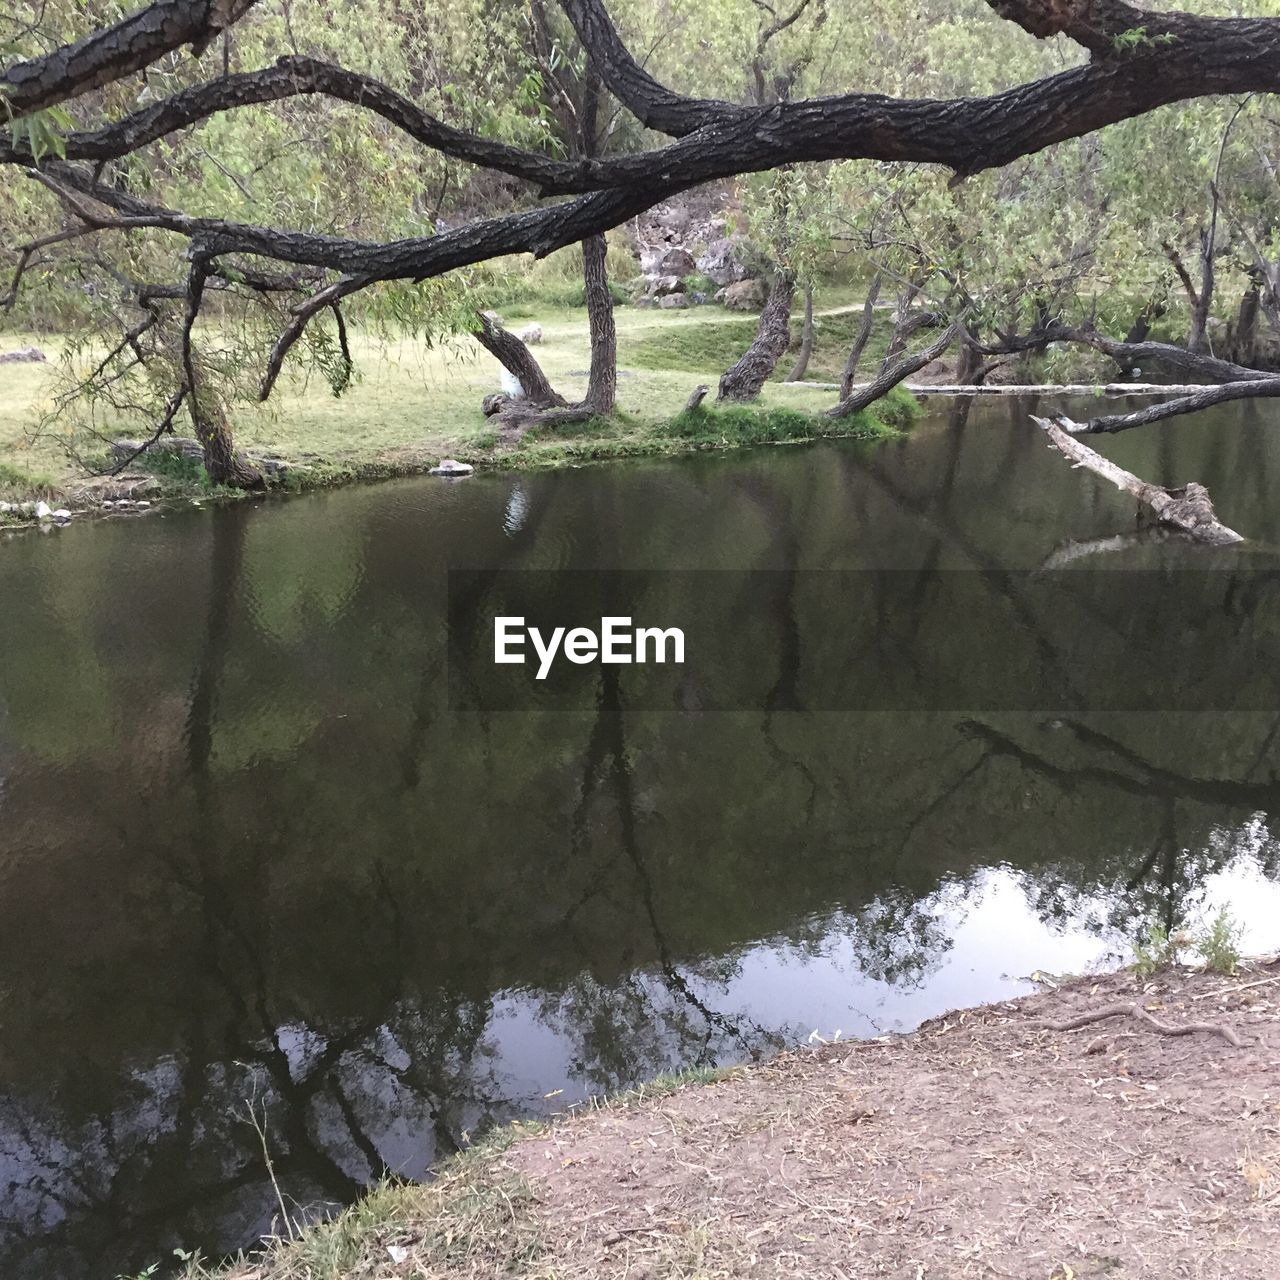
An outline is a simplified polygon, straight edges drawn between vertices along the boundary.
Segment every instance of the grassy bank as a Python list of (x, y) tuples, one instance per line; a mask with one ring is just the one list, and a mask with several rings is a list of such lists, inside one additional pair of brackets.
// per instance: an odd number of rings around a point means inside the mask
[[(194, 1263), (187, 1280), (354, 1280), (366, 1277), (700, 1278), (754, 1276), (1018, 1277), (1022, 1280), (1231, 1275), (1236, 1280), (1272, 1280), (1280, 1247), (1280, 1112), (1274, 1067), (1280, 1056), (1280, 961), (1248, 965), (1232, 976), (1176, 968), (1073, 979), (1041, 994), (934, 1019), (912, 1034), (783, 1055), (766, 1065), (669, 1081), (543, 1125), (516, 1126), (447, 1163), (429, 1186), (385, 1185), (340, 1216), (238, 1264), (208, 1272)], [(1138, 999), (1166, 1030), (1122, 1012)]]
[[(515, 449), (499, 448), (495, 426), (481, 414), (480, 400), (500, 387), (497, 363), (468, 338), (435, 347), (410, 338), (390, 342), (357, 333), (353, 340), (359, 378), (342, 398), (334, 398), (323, 379), (285, 379), (268, 405), (239, 405), (234, 422), (238, 446), (252, 453), (277, 456), (292, 465), (292, 484), (301, 487), (420, 471), (447, 455), (478, 465), (522, 468), (838, 435), (871, 437), (910, 425), (912, 401), (904, 393), (840, 424), (819, 416), (835, 399), (830, 391), (772, 382), (756, 408), (681, 414), (690, 390), (701, 381), (714, 387), (720, 373), (742, 353), (754, 332), (756, 319), (709, 306), (677, 312), (621, 307), (617, 314), (620, 368), (617, 417), (529, 435)], [(86, 472), (68, 454), (85, 448), (65, 422), (53, 421), (37, 432), (34, 427), (48, 406), (61, 343), (55, 338), (0, 332), (0, 351), (37, 341), (51, 363), (0, 365), (0, 501), (75, 496), (85, 485)], [(535, 352), (556, 387), (571, 400), (584, 394), (590, 353), (583, 310), (525, 304), (507, 317), (513, 326), (535, 320), (545, 334)], [(856, 316), (845, 306), (820, 317), (810, 378), (828, 381), (842, 366)], [(157, 479), (167, 492), (188, 493), (201, 488), (199, 468), (157, 462)], [(101, 424), (108, 434), (139, 436), (143, 423), (108, 419)], [(880, 321), (869, 362), (888, 339), (887, 320)]]

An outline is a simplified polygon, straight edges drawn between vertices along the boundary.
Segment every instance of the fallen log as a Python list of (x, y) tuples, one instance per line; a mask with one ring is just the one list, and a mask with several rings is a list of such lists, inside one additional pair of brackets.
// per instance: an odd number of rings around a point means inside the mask
[(1065, 417), (1058, 420), (1032, 416), (1032, 421), (1045, 432), (1052, 447), (1070, 461), (1073, 467), (1086, 469), (1131, 495), (1152, 511), (1160, 523), (1180, 530), (1201, 542), (1211, 545), (1229, 545), (1244, 541), (1243, 537), (1218, 521), (1207, 490), (1195, 481), (1171, 490), (1152, 484), (1125, 470), (1082, 443), (1071, 430), (1077, 426)]

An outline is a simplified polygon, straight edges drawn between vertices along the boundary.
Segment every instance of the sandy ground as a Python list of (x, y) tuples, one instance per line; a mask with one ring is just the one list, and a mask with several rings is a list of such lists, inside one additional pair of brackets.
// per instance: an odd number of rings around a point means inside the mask
[[(503, 1159), (532, 1184), (556, 1276), (627, 1276), (986, 1277), (1231, 1277), (1280, 1278), (1280, 965), (1229, 978), (1178, 973), (1143, 984), (1127, 974), (1071, 984), (1062, 990), (934, 1021), (914, 1035), (793, 1055), (711, 1086), (691, 1087), (665, 1099), (584, 1115), (512, 1148)], [(1237, 1031), (1243, 1048), (1209, 1032), (1172, 1037), (1130, 1017), (1115, 1017), (1070, 1031), (1047, 1031), (1042, 1024), (1140, 997), (1167, 1024), (1216, 1021)]]
[[(524, 1275), (558, 1280), (750, 1277), (1073, 1280), (1105, 1276), (1117, 1280), (1276, 1280), (1280, 1275), (1280, 960), (1249, 965), (1233, 977), (1175, 969), (1143, 981), (1129, 972), (1069, 981), (1059, 989), (934, 1020), (910, 1035), (795, 1052), (719, 1080), (584, 1109), (505, 1147), (467, 1158), (428, 1187), (388, 1189), (309, 1240), (233, 1275), (259, 1279)], [(1056, 1025), (1135, 1000), (1167, 1028), (1203, 1022), (1220, 1028), (1173, 1035), (1126, 1013), (1065, 1030)]]

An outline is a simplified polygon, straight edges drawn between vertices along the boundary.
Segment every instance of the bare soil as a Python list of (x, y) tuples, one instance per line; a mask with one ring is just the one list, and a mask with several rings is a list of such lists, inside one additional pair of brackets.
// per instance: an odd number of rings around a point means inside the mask
[[(665, 1098), (578, 1117), (509, 1150), (502, 1159), (532, 1184), (556, 1276), (710, 1276), (1061, 1277), (1280, 1277), (1280, 965), (1232, 978), (1179, 972), (1142, 984), (1129, 973), (1073, 983), (1057, 991), (938, 1019), (909, 1036), (792, 1054), (714, 1085), (688, 1088)], [(1144, 994), (1148, 1010), (1170, 1024), (1209, 1020), (1230, 1025), (1246, 1044), (1238, 1049), (1212, 1033), (1166, 1036), (1131, 1018), (1116, 1018), (1062, 1033), (1041, 1026)]]
[[(1143, 981), (1129, 972), (1069, 981), (1056, 990), (935, 1019), (912, 1034), (791, 1053), (709, 1083), (625, 1099), (567, 1116), (431, 1187), (416, 1189), (367, 1240), (342, 1276), (476, 1276), (501, 1274), (569, 1278), (748, 1277), (1065, 1280), (1192, 1277), (1273, 1280), (1280, 1276), (1280, 960), (1253, 964), (1232, 977), (1176, 969)], [(1135, 1017), (1117, 1016), (1066, 1031), (1047, 1026), (1136, 999), (1164, 1024), (1219, 1023), (1240, 1037), (1240, 1048), (1210, 1030), (1172, 1036)], [(459, 1206), (472, 1216), (465, 1227), (450, 1227)], [(298, 1274), (267, 1265), (258, 1276)]]

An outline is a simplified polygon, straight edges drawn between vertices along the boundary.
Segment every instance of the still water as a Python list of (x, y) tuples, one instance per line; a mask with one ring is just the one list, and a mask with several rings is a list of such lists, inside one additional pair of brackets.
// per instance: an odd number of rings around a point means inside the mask
[[(1030, 972), (1077, 970), (1123, 952), (1152, 918), (1176, 924), (1230, 904), (1256, 950), (1280, 945), (1280, 893), (1272, 815), (1280, 815), (1280, 717), (1273, 706), (1238, 712), (1092, 712), (1085, 719), (1006, 710), (798, 711), (784, 697), (752, 712), (633, 704), (615, 680), (573, 711), (491, 712), (449, 696), (445, 570), (624, 569), (807, 570), (1030, 571), (1134, 526), (1132, 504), (1049, 454), (1018, 403), (980, 403), (966, 417), (940, 402), (908, 441), (879, 446), (829, 444), (448, 483), (423, 479), (227, 509), (85, 525), (0, 546), (0, 1273), (12, 1280), (108, 1280), (184, 1249), (233, 1250), (270, 1228), (275, 1205), (251, 1111), (264, 1128), (285, 1196), (307, 1210), (348, 1201), (385, 1169), (416, 1177), (485, 1128), (687, 1065), (748, 1060), (807, 1039), (906, 1029), (948, 1008), (1030, 990)], [(1280, 564), (1280, 416), (1256, 404), (1106, 442), (1107, 453), (1154, 481), (1207, 483), (1225, 522), (1251, 537), (1246, 548), (1209, 552), (1141, 536), (1088, 559), (1092, 568), (1136, 569), (1134, 591), (1158, 592), (1161, 572), (1191, 567), (1267, 576)], [(866, 653), (866, 618), (765, 599), (742, 603), (745, 643), (726, 635), (723, 662), (785, 680), (854, 623)], [(919, 632), (944, 648), (956, 602), (922, 590)], [(990, 662), (1019, 626), (1017, 609), (991, 609)], [(1251, 654), (1226, 645), (1218, 674), (1248, 682)], [(1085, 652), (1061, 659), (1087, 675)]]

